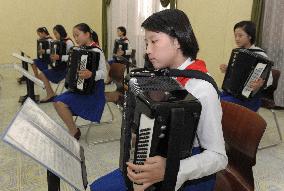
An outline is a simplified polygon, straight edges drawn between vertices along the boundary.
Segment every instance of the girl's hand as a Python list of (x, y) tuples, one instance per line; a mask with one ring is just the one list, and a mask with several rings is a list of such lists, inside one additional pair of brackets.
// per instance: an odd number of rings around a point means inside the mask
[(260, 78), (256, 80), (251, 82), (250, 84), (250, 88), (251, 87), (253, 91), (257, 90), (263, 86), (265, 81), (261, 78)]
[(154, 156), (156, 157), (151, 157), (146, 159), (144, 165), (136, 165), (132, 163), (128, 162), (127, 165), (128, 165), (127, 170), (128, 174), (127, 175), (131, 181), (132, 181), (139, 184), (144, 184), (136, 188), (135, 191), (142, 191), (154, 184), (163, 180), (164, 178), (165, 171), (166, 165), (166, 158), (164, 158), (160, 156)]
[(120, 49), (121, 50), (118, 50), (116, 55), (118, 56), (122, 56), (124, 53), (124, 51)]
[(87, 69), (83, 69), (79, 71), (78, 70), (78, 74), (81, 79), (87, 79), (91, 77), (92, 76), (92, 72)]
[(45, 50), (44, 49), (40, 49), (39, 51), (38, 49), (38, 53), (41, 55), (45, 53)]
[(221, 64), (219, 67), (222, 73), (226, 73), (228, 65), (226, 64)]
[(59, 60), (59, 55), (55, 54), (51, 55), (50, 57), (53, 62)]

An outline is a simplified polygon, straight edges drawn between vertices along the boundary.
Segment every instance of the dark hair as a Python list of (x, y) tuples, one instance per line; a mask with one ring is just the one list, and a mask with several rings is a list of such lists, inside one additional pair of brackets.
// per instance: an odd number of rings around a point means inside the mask
[(39, 27), (37, 30), (37, 32), (42, 33), (46, 33), (44, 34), (49, 35), (49, 33), (46, 27)]
[(86, 32), (90, 33), (90, 36), (94, 42), (96, 42), (99, 46), (99, 41), (97, 33), (90, 28), (86, 23), (81, 23), (74, 26), (74, 28), (76, 28), (81, 31), (85, 33), (88, 33)]
[(242, 21), (240, 22), (236, 24), (235, 24), (234, 28), (234, 32), (237, 28), (241, 28), (251, 37), (250, 39), (250, 43), (253, 44), (255, 43), (256, 32), (256, 28), (255, 24), (251, 21)]
[(123, 34), (123, 36), (126, 36), (127, 32), (125, 27), (121, 26), (117, 27), (118, 31), (119, 29)]
[(58, 25), (54, 26), (53, 30), (57, 31), (59, 33), (60, 37), (60, 39), (65, 39), (67, 37), (67, 33), (65, 29), (62, 25)]
[(184, 56), (190, 57), (191, 59), (195, 60), (199, 49), (198, 43), (194, 34), (192, 27), (188, 18), (184, 12), (180, 10), (174, 9), (167, 9), (162, 11), (155, 13), (146, 19), (141, 25), (144, 29), (155, 32), (162, 32), (172, 37), (177, 39), (181, 47), (182, 52)]

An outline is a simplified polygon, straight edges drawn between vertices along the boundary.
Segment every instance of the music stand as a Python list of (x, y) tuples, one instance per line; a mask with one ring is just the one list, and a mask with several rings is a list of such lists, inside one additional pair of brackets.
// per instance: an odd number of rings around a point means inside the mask
[[(17, 81), (19, 84), (22, 84), (27, 81), (26, 80), (25, 76), (22, 76), (18, 78)], [(26, 69), (27, 71), (28, 69), (28, 64), (26, 62), (22, 61), (22, 67)], [(27, 55), (25, 56), (30, 57), (21, 50), (18, 50), (21, 52), (21, 56), (25, 57), (23, 56)]]
[(27, 88), (27, 95), (25, 96), (21, 96), (19, 100), (19, 102), (23, 104), (28, 97), (29, 97), (36, 102), (40, 101), (39, 100), (39, 96), (34, 94), (34, 84), (36, 84), (44, 89), (45, 89), (45, 86), (43, 82), (32, 75), (26, 70), (25, 69), (21, 67), (16, 64), (14, 64), (14, 69), (18, 71), (24, 76), (25, 76), (27, 81), (26, 80)]
[(20, 109), (16, 114), (12, 121), (1, 137), (4, 142), (10, 145), (17, 150), (30, 157), (38, 163), (65, 181), (77, 191), (81, 191), (86, 190), (88, 183), (85, 162), (84, 149), (75, 138), (70, 135), (66, 129), (59, 125), (44, 112), (29, 98), (28, 98)]
[[(28, 80), (23, 74), (23, 78), (25, 79), (27, 87), (27, 94), (23, 96), (20, 96), (19, 101), (22, 105), (26, 98), (32, 96), (31, 98), (35, 101), (38, 102), (40, 98), (39, 99), (39, 95), (35, 95), (34, 92), (33, 82), (32, 84), (29, 80), (29, 83)], [(25, 57), (26, 54), (22, 51), (21, 50), (21, 55), (16, 53), (13, 53), (12, 56), (22, 61), (22, 68), (28, 71), (28, 64), (33, 64), (34, 62), (33, 60), (27, 57)], [(28, 75), (30, 75), (29, 72)]]

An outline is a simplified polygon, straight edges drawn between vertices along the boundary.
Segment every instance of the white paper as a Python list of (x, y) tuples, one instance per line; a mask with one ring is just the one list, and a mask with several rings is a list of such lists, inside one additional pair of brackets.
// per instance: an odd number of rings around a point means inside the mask
[(32, 59), (25, 57), (16, 53), (14, 53), (11, 55), (15, 57), (16, 58), (17, 58), (22, 61), (32, 64), (34, 63)]
[(44, 113), (32, 100), (28, 98), (23, 106), (9, 126), (3, 136), (3, 140), (22, 152), (31, 157), (38, 162), (60, 177), (76, 189), (80, 190), (84, 190), (82, 175), (80, 155), (80, 145), (73, 137), (69, 135), (67, 131), (57, 124)]
[(20, 73), (32, 81), (36, 84), (44, 89), (45, 89), (45, 86), (43, 82), (37, 78), (35, 77), (27, 71), (21, 67), (16, 64), (14, 64), (15, 71), (16, 70), (20, 72)]

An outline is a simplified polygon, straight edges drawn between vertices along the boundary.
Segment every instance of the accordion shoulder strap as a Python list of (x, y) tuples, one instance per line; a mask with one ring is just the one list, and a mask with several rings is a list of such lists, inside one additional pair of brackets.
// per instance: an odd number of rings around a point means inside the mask
[(169, 73), (170, 76), (179, 77), (192, 78), (196, 79), (200, 79), (208, 82), (213, 85), (218, 95), (220, 95), (220, 92), (216, 83), (214, 79), (209, 75), (208, 74), (198, 70), (184, 70), (174, 69), (170, 69), (169, 71), (170, 75)]
[(266, 53), (265, 50), (261, 49), (247, 49), (253, 52), (261, 52)]

